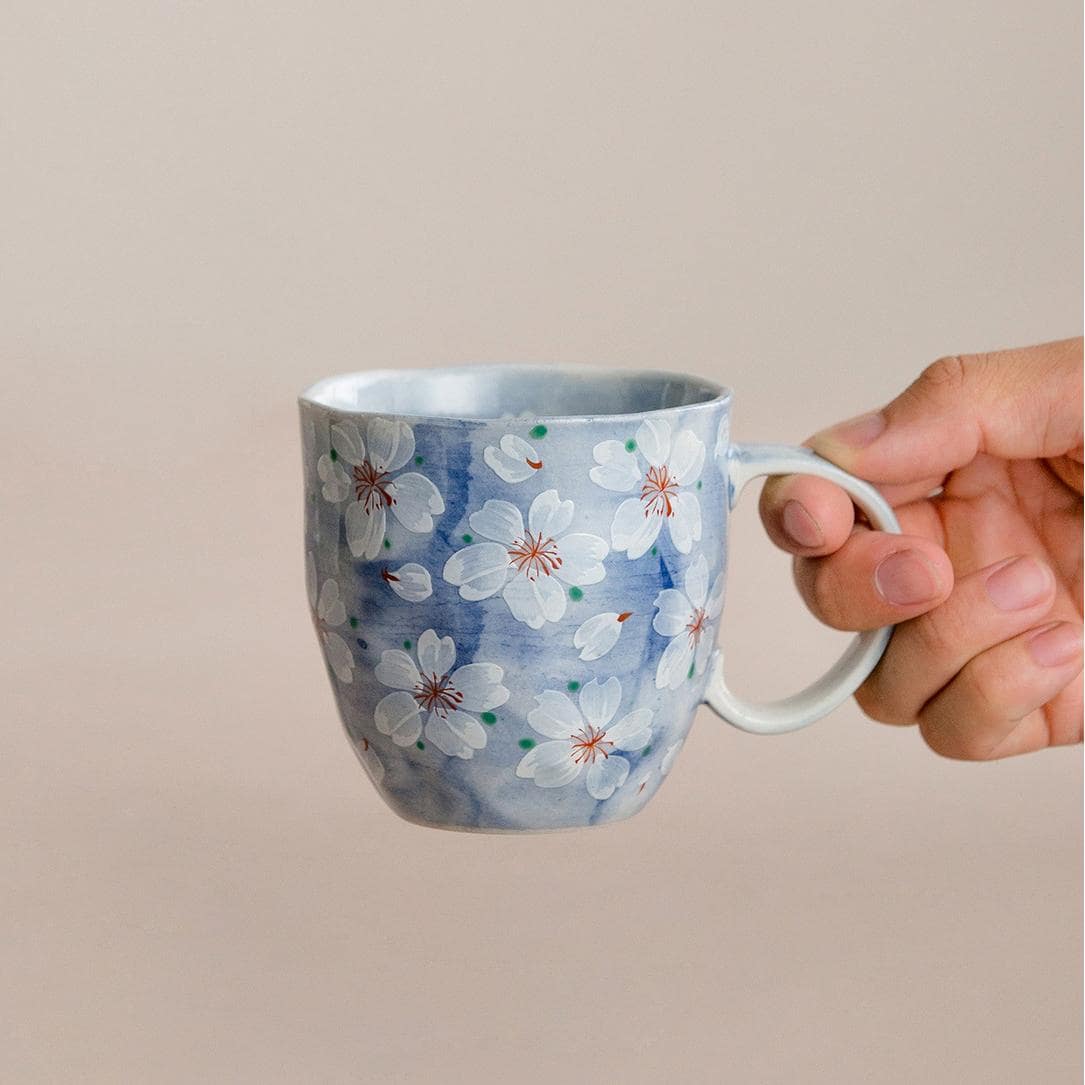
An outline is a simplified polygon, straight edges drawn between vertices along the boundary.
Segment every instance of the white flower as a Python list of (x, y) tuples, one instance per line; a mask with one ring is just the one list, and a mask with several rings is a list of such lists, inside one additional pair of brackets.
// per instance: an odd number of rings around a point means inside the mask
[(674, 761), (682, 745), (681, 740), (670, 745), (666, 750), (660, 766), (661, 775), (666, 776), (670, 771)]
[(675, 549), (687, 555), (702, 535), (700, 504), (695, 494), (686, 489), (696, 482), (702, 470), (705, 454), (703, 442), (689, 429), (680, 430), (672, 441), (670, 424), (664, 420), (646, 419), (637, 429), (635, 444), (609, 440), (596, 445), (592, 453), (597, 464), (589, 473), (592, 480), (603, 488), (620, 493), (639, 491), (639, 497), (627, 499), (620, 504), (614, 516), (611, 541), (614, 551), (625, 551), (629, 559), (639, 558), (653, 545), (666, 521)]
[(369, 741), (363, 737), (358, 739), (354, 739), (351, 744), (359, 760), (374, 783), (380, 783), (385, 773), (384, 765)]
[(611, 612), (598, 614), (586, 620), (576, 631), (573, 638), (574, 647), (581, 649), (579, 657), (582, 661), (591, 661), (601, 658), (609, 652), (617, 642), (626, 620), (631, 617), (633, 612), (626, 611), (621, 613)]
[(659, 688), (677, 689), (689, 676), (703, 672), (714, 643), (714, 631), (709, 626), (719, 618), (723, 606), (725, 581), (723, 573), (718, 574), (709, 597), (707, 565), (703, 553), (688, 568), (684, 580), (685, 592), (672, 588), (661, 591), (653, 601), (657, 611), (652, 625), (656, 632), (671, 639), (658, 662), (655, 685)]
[(505, 672), (500, 666), (488, 663), (471, 663), (454, 670), (456, 648), (452, 637), (439, 638), (433, 629), (427, 629), (417, 640), (416, 657), (401, 649), (383, 651), (374, 674), (381, 683), (398, 691), (384, 697), (375, 707), (376, 728), (402, 747), (415, 743), (423, 729), (423, 713), (427, 714), (424, 736), (447, 755), (468, 759), (487, 744), (487, 731), (471, 712), (487, 712), (505, 703), (510, 693), (501, 683)]
[(381, 572), (381, 578), (397, 596), (411, 602), (420, 602), (432, 595), (432, 583), (430, 574), (424, 567), (416, 563), (408, 563), (393, 571), (386, 565)]
[(411, 428), (406, 423), (380, 418), (370, 418), (364, 441), (356, 424), (350, 421), (332, 425), (332, 447), (330, 453), (320, 457), (317, 466), (324, 498), (335, 503), (352, 497), (345, 514), (346, 536), (353, 556), (372, 560), (379, 553), (385, 536), (388, 510), (409, 531), (423, 535), (434, 530), (433, 518), (445, 510), (443, 498), (430, 480), (415, 471), (392, 477), (414, 455), (415, 443)]
[(561, 501), (555, 489), (538, 494), (530, 506), (526, 531), (519, 508), (503, 500), (489, 500), (468, 519), (475, 533), (492, 541), (472, 544), (454, 553), (444, 565), (443, 579), (459, 588), (462, 599), (476, 602), (501, 592), (514, 617), (534, 630), (563, 618), (567, 604), (566, 593), (559, 580), (574, 587), (600, 583), (606, 575), (602, 562), (610, 550), (604, 540), (592, 534), (566, 533), (574, 513), (573, 501)]
[(315, 624), (322, 643), (326, 661), (341, 682), (348, 684), (353, 681), (354, 660), (350, 648), (340, 635), (332, 631), (347, 620), (345, 605), (341, 600), (339, 586), (334, 579), (327, 579), (317, 595), (317, 574), (314, 555), (310, 552), (307, 556), (306, 567), (306, 577), (307, 593)]
[(565, 786), (577, 778), (587, 766), (586, 787), (591, 798), (605, 800), (626, 781), (630, 768), (628, 760), (613, 751), (639, 751), (651, 741), (652, 711), (645, 709), (633, 710), (611, 727), (610, 722), (618, 711), (622, 695), (621, 684), (615, 676), (602, 683), (595, 679), (583, 687), (579, 695), (579, 709), (564, 693), (548, 690), (535, 697), (538, 706), (528, 714), (528, 721), (532, 728), (550, 740), (533, 747), (521, 760), (516, 770), (517, 776), (534, 780), (538, 787), (549, 788)]
[(527, 479), (544, 466), (535, 449), (520, 437), (511, 434), (507, 434), (501, 438), (498, 446), (486, 446), (483, 456), (486, 463), (500, 478), (509, 483), (518, 483)]

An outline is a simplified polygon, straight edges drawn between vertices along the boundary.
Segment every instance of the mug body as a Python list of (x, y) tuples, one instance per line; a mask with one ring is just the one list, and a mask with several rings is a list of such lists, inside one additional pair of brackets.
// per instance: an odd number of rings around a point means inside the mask
[(707, 381), (679, 374), (545, 366), (473, 366), (447, 369), (348, 374), (319, 382), (301, 396), (307, 588), (313, 619), (345, 730), (371, 780), (394, 811), (410, 821), (443, 828), (483, 831), (553, 830), (600, 824), (635, 814), (658, 789), (682, 745), (704, 693), (723, 605), (726, 553), (729, 392)]

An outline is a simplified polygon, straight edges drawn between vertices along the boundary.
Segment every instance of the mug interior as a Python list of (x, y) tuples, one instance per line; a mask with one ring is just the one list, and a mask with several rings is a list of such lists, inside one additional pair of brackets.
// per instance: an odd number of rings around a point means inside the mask
[(636, 371), (574, 366), (517, 365), (478, 365), (462, 367), (400, 371), (383, 370), (337, 375), (317, 382), (303, 394), (301, 400), (338, 411), (352, 411), (420, 417), (484, 420), (521, 417), (586, 417), (638, 415), (643, 413), (712, 402), (727, 395), (726, 389), (706, 379), (681, 373), (658, 371)]

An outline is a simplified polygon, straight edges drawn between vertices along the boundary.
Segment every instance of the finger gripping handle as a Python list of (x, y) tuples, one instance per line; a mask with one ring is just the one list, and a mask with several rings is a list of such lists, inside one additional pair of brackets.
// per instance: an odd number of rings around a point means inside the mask
[[(725, 720), (744, 731), (762, 734), (781, 734), (804, 727), (828, 714), (850, 697), (872, 671), (885, 650), (892, 632), (892, 626), (860, 633), (837, 662), (826, 674), (799, 693), (779, 701), (761, 704), (747, 701), (730, 691), (724, 679), (722, 650), (717, 652), (705, 696), (706, 703)], [(808, 450), (792, 446), (736, 444), (730, 447), (727, 457), (729, 506), (733, 508), (746, 483), (759, 476), (790, 474), (806, 474), (828, 479), (843, 488), (879, 531), (899, 533), (900, 527), (891, 507), (873, 486), (849, 474), (830, 462)]]

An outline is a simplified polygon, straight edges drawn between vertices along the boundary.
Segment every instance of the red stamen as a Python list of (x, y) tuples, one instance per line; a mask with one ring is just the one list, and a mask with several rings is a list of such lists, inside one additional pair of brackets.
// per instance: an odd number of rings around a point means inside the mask
[(381, 572), (381, 578), (386, 582), (390, 583), (395, 582), (399, 583), (400, 578), (389, 571), (388, 567), (384, 567)]
[(371, 512), (382, 504), (386, 507), (392, 507), (396, 503), (391, 488), (391, 477), (388, 471), (378, 471), (368, 460), (353, 467), (352, 474), (354, 479), (356, 500), (364, 503), (367, 512)]
[(600, 754), (605, 760), (609, 757), (608, 748), (612, 750), (614, 746), (613, 742), (605, 741), (605, 731), (588, 724), (575, 734), (570, 736), (574, 753), (572, 758), (576, 764), (593, 764)]
[(618, 623), (624, 623), (635, 612), (624, 612), (619, 614), (616, 619)]
[(463, 700), (463, 694), (452, 686), (448, 674), (438, 677), (434, 672), (428, 676), (420, 674), (420, 681), (415, 686), (412, 695), (423, 711), (432, 711), (443, 719), (447, 719), (448, 712), (457, 710), (459, 705)]
[(540, 470), (543, 466), (543, 461), (534, 461), (530, 459), (526, 459), (525, 461), (527, 465), (535, 470)]
[(540, 572), (548, 577), (563, 564), (555, 540), (551, 538), (544, 538), (542, 534), (533, 535), (530, 531), (522, 538), (516, 540), (508, 551), (511, 565), (524, 574), (532, 581), (536, 580)]
[(675, 510), (675, 501), (678, 491), (678, 484), (675, 478), (670, 475), (666, 464), (658, 467), (650, 466), (641, 489), (641, 500), (645, 507), (645, 517), (653, 515), (672, 517)]
[(686, 625), (691, 645), (696, 645), (699, 641), (704, 631), (705, 625), (707, 620), (705, 611), (702, 607), (694, 610), (690, 622)]

